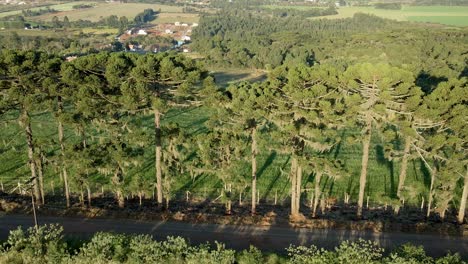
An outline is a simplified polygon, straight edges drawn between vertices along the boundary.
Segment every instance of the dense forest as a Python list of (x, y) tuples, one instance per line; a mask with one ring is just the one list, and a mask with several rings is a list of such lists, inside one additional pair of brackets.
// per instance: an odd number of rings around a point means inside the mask
[(64, 238), (61, 227), (54, 225), (46, 226), (35, 229), (31, 228), (26, 230), (20, 228), (13, 230), (5, 244), (0, 247), (0, 262), (5, 263), (114, 263), (168, 263), (245, 264), (259, 264), (263, 263), (276, 264), (310, 264), (314, 263), (321, 264), (341, 263), (360, 264), (395, 263), (433, 264), (461, 264), (465, 263), (458, 254), (448, 254), (444, 257), (434, 258), (427, 256), (423, 248), (407, 244), (400, 246), (387, 255), (384, 250), (372, 242), (361, 240), (354, 242), (344, 242), (333, 250), (320, 249), (312, 245), (308, 247), (291, 245), (287, 250), (287, 256), (263, 252), (253, 246), (248, 249), (237, 251), (226, 248), (224, 244), (218, 242), (214, 245), (206, 244), (195, 246), (191, 245), (184, 239), (180, 237), (169, 237), (163, 241), (156, 241), (147, 235), (128, 235), (108, 233), (98, 233), (88, 240), (78, 242), (70, 238)]
[[(311, 65), (316, 62), (322, 60), (322, 56), (340, 58), (334, 54), (345, 47), (340, 46), (352, 41), (352, 35), (359, 33), (371, 37), (381, 29), (396, 27), (401, 29), (396, 22), (379, 18), (374, 16), (358, 14), (352, 19), (329, 20), (324, 19), (313, 21), (291, 18), (280, 18), (276, 17), (272, 18), (236, 10), (223, 12), (217, 15), (203, 17), (199, 26), (194, 32), (193, 48), (209, 56), (207, 62), (222, 66), (262, 68), (274, 68), (284, 64), (306, 64)], [(359, 43), (353, 43), (352, 48), (362, 53), (362, 48), (355, 46)]]

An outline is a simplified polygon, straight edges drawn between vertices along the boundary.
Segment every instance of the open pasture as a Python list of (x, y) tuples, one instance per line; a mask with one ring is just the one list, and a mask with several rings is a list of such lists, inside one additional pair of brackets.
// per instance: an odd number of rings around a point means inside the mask
[[(131, 20), (136, 14), (141, 13), (145, 9), (161, 10), (162, 13), (180, 13), (179, 16), (187, 15), (182, 13), (182, 7), (154, 4), (132, 3), (114, 3), (94, 2), (78, 1), (80, 2), (75, 2), (53, 5), (49, 8), (61, 11), (56, 13), (50, 13), (35, 17), (31, 17), (32, 20), (43, 21), (49, 21), (56, 15), (61, 21), (66, 15), (70, 21), (75, 21), (80, 19), (85, 20), (89, 20), (94, 22), (98, 21), (102, 18), (112, 15), (121, 16), (125, 16)], [(79, 4), (91, 4), (96, 6), (91, 8), (77, 10), (72, 7)], [(10, 15), (21, 14), (20, 10), (14, 11), (0, 13), (0, 17), (4, 17)], [(42, 8), (33, 8), (30, 10), (37, 10)]]
[(164, 13), (158, 14), (157, 18), (152, 22), (159, 24), (168, 23), (180, 22), (183, 23), (198, 23), (199, 21), (199, 16), (198, 14), (188, 13)]
[(94, 22), (98, 21), (102, 18), (112, 15), (119, 16), (117, 17), (125, 16), (129, 19), (133, 19), (137, 14), (142, 12), (146, 9), (152, 9), (156, 11), (161, 10), (162, 13), (173, 13), (182, 12), (182, 8), (180, 7), (155, 4), (129, 3), (96, 3), (96, 7), (92, 8), (77, 10), (71, 10), (58, 13), (50, 14), (43, 15), (36, 18), (37, 20), (50, 21), (54, 15), (55, 16), (62, 20), (64, 16), (68, 17), (70, 21), (75, 21), (80, 19), (85, 20), (89, 20)]
[[(77, 2), (72, 2), (57, 4), (48, 6), (49, 8), (54, 9), (58, 11), (69, 11), (73, 10), (73, 6), (81, 4), (95, 4), (95, 2), (83, 1), (75, 1)], [(23, 10), (14, 10), (16, 11), (2, 12), (0, 13), (0, 17), (3, 17), (12, 15), (21, 14)], [(44, 9), (48, 7), (40, 7), (29, 8), (25, 7), (24, 10), (29, 9), (35, 11), (35, 10)]]
[(355, 13), (365, 13), (372, 14), (377, 16), (400, 21), (404, 21), (427, 22), (458, 26), (468, 26), (468, 7), (464, 6), (403, 6), (402, 10), (390, 10), (376, 9), (373, 7), (342, 7), (338, 9), (339, 14), (325, 17), (315, 17), (311, 19), (326, 18), (331, 19), (352, 17)]

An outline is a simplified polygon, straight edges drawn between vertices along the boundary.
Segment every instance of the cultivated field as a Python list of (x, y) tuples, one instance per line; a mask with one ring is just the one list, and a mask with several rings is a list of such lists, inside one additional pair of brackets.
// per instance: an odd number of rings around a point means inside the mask
[[(376, 15), (381, 17), (398, 20), (399, 21), (408, 21), (427, 22), (458, 26), (468, 26), (468, 6), (405, 6), (400, 10), (390, 10), (376, 9), (372, 7), (342, 7), (338, 9), (339, 14), (325, 17), (331, 19), (336, 18), (344, 18), (351, 17), (357, 13), (367, 13)], [(311, 19), (318, 19), (315, 17)], [(300, 7), (294, 7), (297, 8), (302, 8)], [(317, 17), (320, 18), (325, 18), (323, 17)]]
[[(53, 16), (58, 16), (61, 21), (65, 15), (72, 21), (83, 19), (81, 20), (99, 21), (101, 18), (106, 17), (111, 15), (115, 15), (119, 17), (125, 16), (129, 19), (133, 19), (137, 14), (142, 12), (146, 9), (161, 10), (162, 13), (178, 13), (183, 11), (181, 7), (153, 4), (131, 3), (94, 3), (97, 5), (93, 8), (84, 9), (78, 10), (66, 10), (63, 12), (51, 14), (48, 14), (34, 18), (38, 20), (50, 21)], [(75, 6), (75, 3), (71, 4)]]
[(158, 14), (157, 18), (152, 22), (155, 23), (159, 24), (166, 23), (172, 23), (176, 22), (187, 23), (198, 23), (199, 21), (199, 16), (198, 14), (188, 13), (160, 13), (162, 14)]
[[(154, 4), (132, 3), (109, 3), (99, 2), (77, 1), (78, 2), (73, 2), (48, 6), (52, 9), (61, 11), (57, 13), (51, 13), (35, 17), (31, 17), (32, 20), (45, 21), (51, 21), (52, 17), (57, 16), (61, 21), (65, 15), (72, 21), (81, 19), (83, 20), (98, 21), (102, 18), (112, 15), (121, 16), (125, 16), (131, 20), (136, 14), (141, 13), (145, 9), (161, 10), (162, 13), (178, 13), (176, 16), (184, 17), (186, 14), (189, 21), (183, 21), (186, 22), (194, 22), (198, 21), (198, 17), (188, 14), (182, 13), (182, 7)], [(74, 10), (73, 6), (80, 4), (90, 4), (95, 5), (95, 7), (86, 9)], [(21, 11), (13, 11), (0, 13), (0, 17), (4, 17), (10, 15), (21, 14)], [(164, 14), (163, 17), (167, 18), (172, 16), (168, 14)], [(31, 10), (37, 10), (42, 8), (31, 8)]]
[[(73, 10), (73, 6), (75, 5), (82, 4), (95, 4), (95, 2), (85, 1), (75, 1), (77, 2), (62, 3), (64, 4), (49, 5), (48, 7), (52, 9), (54, 9), (58, 11), (68, 11)], [(14, 10), (16, 11), (2, 12), (0, 13), (0, 17), (3, 17), (12, 15), (21, 14), (21, 10)], [(37, 7), (33, 8), (24, 8), (26, 9), (35, 10), (44, 9), (47, 7)]]

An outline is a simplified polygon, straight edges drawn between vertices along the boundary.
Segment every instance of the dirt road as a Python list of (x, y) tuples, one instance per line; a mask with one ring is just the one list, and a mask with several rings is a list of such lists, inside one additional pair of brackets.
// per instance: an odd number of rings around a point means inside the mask
[[(367, 231), (335, 230), (314, 230), (301, 228), (244, 226), (205, 224), (194, 224), (179, 222), (168, 222), (160, 221), (150, 222), (121, 219), (94, 219), (53, 217), (39, 216), (39, 224), (58, 223), (64, 227), (65, 234), (83, 237), (88, 237), (97, 231), (109, 231), (133, 234), (151, 234), (156, 239), (162, 239), (168, 236), (180, 236), (188, 238), (193, 244), (217, 241), (225, 243), (229, 248), (240, 249), (248, 248), (251, 244), (263, 250), (284, 253), (284, 249), (291, 244), (300, 245), (307, 245), (314, 244), (319, 247), (332, 248), (345, 240), (356, 240), (360, 238), (375, 241), (387, 251), (401, 244), (408, 242), (419, 245), (423, 245), (429, 255), (434, 257), (443, 255), (448, 251), (460, 253), (463, 258), (468, 258), (468, 238), (404, 233), (375, 233)], [(8, 235), (9, 230), (14, 229), (18, 226), (28, 227), (33, 225), (32, 216), (16, 215), (0, 215), (0, 240), (4, 240)]]

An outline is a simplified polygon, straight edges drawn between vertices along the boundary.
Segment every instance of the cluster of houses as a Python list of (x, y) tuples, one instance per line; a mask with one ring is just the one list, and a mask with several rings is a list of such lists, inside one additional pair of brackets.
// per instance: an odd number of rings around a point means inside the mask
[[(178, 49), (182, 52), (190, 52), (190, 51), (186, 44), (190, 43), (192, 30), (193, 28), (199, 26), (196, 22), (191, 24), (180, 22), (172, 23), (158, 24), (150, 28), (133, 28), (128, 30), (124, 33), (116, 37), (116, 41), (117, 40), (123, 43), (129, 42), (133, 38), (141, 36), (158, 36), (167, 37), (173, 39), (175, 44), (171, 49)], [(136, 52), (141, 51), (144, 49), (143, 45), (137, 44), (129, 44), (126, 50)], [(150, 49), (154, 52), (161, 51), (157, 48), (153, 48), (155, 49)]]

